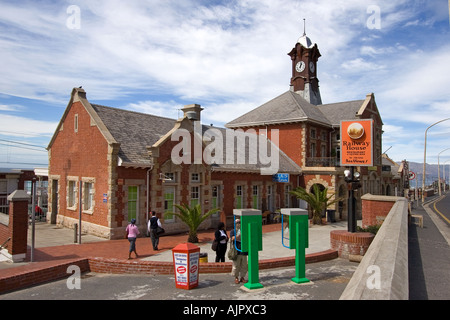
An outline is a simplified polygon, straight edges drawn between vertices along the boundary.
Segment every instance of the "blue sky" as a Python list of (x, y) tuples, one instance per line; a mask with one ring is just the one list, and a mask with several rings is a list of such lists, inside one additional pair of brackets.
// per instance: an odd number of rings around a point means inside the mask
[[(436, 122), (450, 117), (450, 42), (449, 4), (447, 0), (391, 0), (387, 1), (339, 0), (296, 0), (186, 1), (105, 1), (3, 1), (0, 5), (0, 56), (2, 75), (0, 79), (0, 167), (43, 167), (48, 161), (45, 150), (67, 105), (73, 87), (83, 86), (90, 102), (97, 104), (177, 118), (181, 107), (186, 104), (197, 103), (203, 106), (202, 122), (220, 126), (288, 90), (291, 70), (289, 52), (303, 32), (303, 18), (306, 18), (306, 34), (318, 45), (322, 55), (318, 64), (318, 75), (323, 104), (364, 99), (366, 95), (373, 92), (384, 123), (383, 150), (394, 160), (423, 161), (425, 128)], [(427, 163), (436, 163), (439, 152), (449, 148), (450, 121), (446, 121), (428, 130)], [(450, 150), (441, 153), (440, 163), (450, 160)]]

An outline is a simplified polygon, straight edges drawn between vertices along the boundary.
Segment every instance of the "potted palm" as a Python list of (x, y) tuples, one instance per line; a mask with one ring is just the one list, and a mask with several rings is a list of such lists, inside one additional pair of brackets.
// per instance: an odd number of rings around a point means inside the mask
[(308, 192), (305, 188), (299, 187), (292, 191), (289, 192), (294, 195), (299, 199), (306, 201), (309, 205), (312, 211), (313, 215), (312, 220), (313, 224), (322, 224), (322, 215), (327, 207), (341, 200), (340, 198), (335, 199), (331, 200), (335, 195), (327, 196), (328, 191), (327, 187), (322, 190), (318, 184), (313, 184), (313, 192)]
[(213, 214), (220, 210), (217, 208), (209, 210), (206, 214), (202, 214), (200, 204), (190, 207), (186, 204), (179, 205), (175, 204), (176, 208), (178, 208), (179, 212), (169, 212), (179, 218), (183, 222), (187, 225), (189, 229), (188, 242), (191, 243), (198, 243), (197, 231), (201, 223)]

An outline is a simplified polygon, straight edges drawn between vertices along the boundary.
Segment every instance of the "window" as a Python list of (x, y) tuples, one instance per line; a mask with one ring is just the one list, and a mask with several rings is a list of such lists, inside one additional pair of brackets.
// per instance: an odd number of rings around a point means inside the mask
[(93, 210), (94, 198), (94, 192), (93, 183), (89, 182), (85, 182), (84, 184), (83, 193), (83, 210), (89, 210), (89, 211)]
[(129, 186), (128, 189), (128, 220), (130, 223), (131, 219), (135, 219), (137, 218), (138, 206), (138, 187), (136, 186)]
[(322, 131), (321, 134), (322, 135), (322, 139), (323, 141), (327, 141), (327, 132), (326, 131)]
[(28, 194), (32, 195), (32, 181), (30, 181), (26, 180), (28, 181), (24, 181), (24, 189)]
[(321, 157), (326, 157), (327, 153), (326, 155), (326, 145), (321, 145)]
[(174, 211), (175, 192), (175, 188), (173, 187), (166, 187), (164, 190), (164, 219), (167, 223), (167, 221), (173, 221), (174, 219), (174, 215), (170, 213)]
[(166, 172), (164, 175), (164, 179), (171, 180), (169, 181), (165, 181), (170, 183), (174, 183), (176, 182), (175, 175), (173, 172)]
[(243, 192), (241, 184), (236, 187), (236, 207), (237, 209), (241, 209), (242, 207), (242, 196)]
[[(212, 202), (211, 209), (219, 208), (220, 209), (221, 207), (221, 203), (220, 186), (213, 186), (212, 189)], [(218, 216), (219, 214), (220, 213), (216, 213), (212, 215), (214, 216)]]
[(285, 194), (284, 192), (285, 200), (284, 202), (285, 208), (289, 208), (290, 206), (290, 193), (289, 193), (291, 190), (291, 186), (289, 185), (285, 185)]
[(68, 185), (68, 195), (67, 206), (70, 207), (75, 207), (76, 205), (76, 198), (77, 200), (76, 189), (77, 181), (69, 180)]
[(253, 185), (252, 190), (252, 201), (253, 209), (259, 209), (259, 190), (258, 185)]
[(7, 194), (7, 180), (0, 180), (0, 194)]
[(198, 173), (192, 173), (191, 176), (191, 182), (200, 182), (200, 174)]
[(197, 187), (191, 187), (191, 194), (190, 199), (191, 197), (190, 203), (191, 207), (193, 207), (200, 203), (200, 187), (196, 186)]
[(316, 145), (315, 143), (311, 143), (310, 148), (311, 149), (310, 152), (311, 154), (310, 155), (311, 157), (315, 157), (316, 155)]
[(311, 129), (310, 131), (310, 135), (312, 139), (316, 139), (316, 129)]

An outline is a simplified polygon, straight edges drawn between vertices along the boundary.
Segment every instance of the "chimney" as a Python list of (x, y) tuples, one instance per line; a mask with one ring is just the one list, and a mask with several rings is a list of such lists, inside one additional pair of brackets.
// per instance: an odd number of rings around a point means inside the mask
[(184, 113), (184, 117), (187, 117), (189, 120), (194, 121), (200, 121), (201, 119), (201, 112), (203, 109), (200, 105), (196, 104), (191, 104), (189, 105), (185, 105), (182, 109), (182, 110)]

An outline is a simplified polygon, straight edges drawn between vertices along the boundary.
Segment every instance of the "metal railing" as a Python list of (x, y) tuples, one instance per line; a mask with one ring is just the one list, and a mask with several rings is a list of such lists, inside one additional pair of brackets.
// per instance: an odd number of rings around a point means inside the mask
[(0, 250), (5, 249), (3, 248), (7, 248), (5, 246), (11, 239), (11, 237), (10, 237), (0, 246)]
[(9, 203), (7, 199), (7, 195), (5, 193), (4, 195), (0, 195), (0, 213), (8, 214), (9, 212)]

